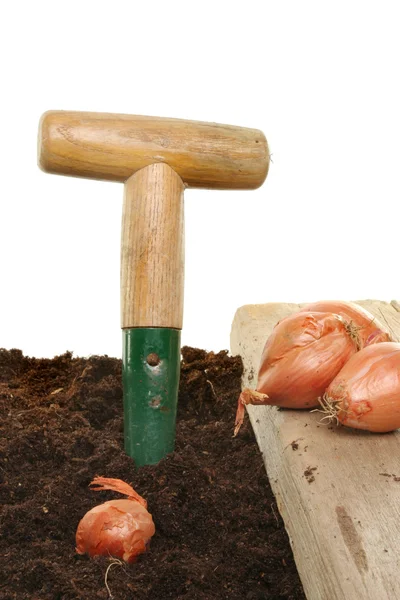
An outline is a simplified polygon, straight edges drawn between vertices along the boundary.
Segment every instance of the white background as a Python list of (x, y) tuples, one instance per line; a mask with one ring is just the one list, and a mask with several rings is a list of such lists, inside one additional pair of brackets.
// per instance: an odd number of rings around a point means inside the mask
[(177, 2), (95, 1), (43, 2), (4, 2), (0, 22), (3, 90), (1, 94), (0, 317), (0, 346), (21, 348), (26, 354), (51, 357), (69, 349), (80, 355), (97, 354), (121, 355), (121, 336), (119, 326), (119, 255), (122, 185), (46, 175), (36, 167), (37, 124), (43, 111), (54, 109), (118, 112), (213, 121), (262, 129), (269, 140), (273, 162), (265, 185), (253, 192), (186, 191), (186, 276), (183, 344), (216, 350), (229, 347), (230, 326), (236, 309), (243, 304), (276, 301), (310, 301), (322, 299), (400, 298), (399, 255), (400, 74), (400, 44), (398, 2), (316, 1)]

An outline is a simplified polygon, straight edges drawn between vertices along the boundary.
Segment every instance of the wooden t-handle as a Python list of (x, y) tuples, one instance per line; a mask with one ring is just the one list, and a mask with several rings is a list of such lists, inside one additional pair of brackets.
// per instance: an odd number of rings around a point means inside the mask
[(132, 115), (65, 111), (49, 111), (42, 116), (39, 129), (39, 165), (46, 172), (72, 176), (124, 182), (135, 172), (154, 163), (166, 163), (177, 172), (187, 187), (218, 189), (255, 189), (263, 183), (267, 175), (269, 166), (269, 151), (266, 138), (261, 131), (242, 127), (178, 119)]
[(184, 215), (183, 198), (184, 186), (182, 180), (172, 168), (165, 164), (157, 163), (140, 170), (129, 178), (125, 184), (122, 224), (121, 247), (121, 325), (123, 329), (135, 327), (164, 327), (181, 329), (183, 316), (184, 265)]

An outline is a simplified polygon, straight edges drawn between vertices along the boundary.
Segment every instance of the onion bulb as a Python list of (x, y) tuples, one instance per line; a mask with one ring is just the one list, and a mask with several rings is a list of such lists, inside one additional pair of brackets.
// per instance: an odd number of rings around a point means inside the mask
[(360, 306), (354, 303), (341, 301), (320, 301), (304, 306), (300, 312), (311, 312), (315, 311), (322, 312), (327, 312), (337, 314), (343, 318), (349, 323), (352, 323), (357, 329), (360, 341), (360, 345), (362, 348), (369, 345), (382, 342), (391, 341), (391, 336), (389, 332), (382, 323), (366, 310)]
[(326, 417), (348, 427), (376, 432), (388, 432), (400, 428), (400, 343), (385, 342), (378, 344), (370, 345), (351, 357), (327, 389), (321, 401)]
[(118, 479), (96, 477), (91, 483), (93, 491), (112, 490), (124, 494), (127, 498), (108, 501), (89, 510), (79, 523), (76, 534), (76, 551), (80, 554), (99, 555), (117, 557), (129, 563), (134, 562), (139, 554), (146, 552), (150, 539), (155, 534), (155, 527), (151, 515), (147, 510), (147, 501), (136, 493), (130, 485)]
[(235, 436), (243, 423), (245, 405), (252, 404), (275, 405), (288, 408), (312, 408), (319, 405), (318, 398), (322, 396), (328, 386), (350, 357), (357, 352), (360, 344), (357, 329), (348, 324), (340, 315), (324, 312), (298, 312), (277, 323), (265, 345), (261, 360), (256, 391), (247, 388), (243, 390), (239, 398), (235, 427)]

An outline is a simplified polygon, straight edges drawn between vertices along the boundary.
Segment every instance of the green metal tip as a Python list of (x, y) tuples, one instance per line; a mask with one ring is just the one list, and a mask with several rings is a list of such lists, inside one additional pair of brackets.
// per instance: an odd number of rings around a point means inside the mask
[(169, 453), (174, 451), (177, 402), (180, 371), (180, 330), (168, 328), (132, 328), (123, 330), (123, 369), (124, 425), (125, 451), (133, 458), (137, 466), (156, 464)]

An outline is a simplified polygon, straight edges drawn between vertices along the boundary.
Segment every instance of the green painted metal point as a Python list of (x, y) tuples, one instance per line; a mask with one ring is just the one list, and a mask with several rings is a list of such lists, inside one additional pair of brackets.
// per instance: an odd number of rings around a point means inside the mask
[(123, 368), (124, 422), (125, 451), (135, 462), (137, 466), (156, 464), (169, 453), (174, 450), (177, 401), (180, 371), (180, 330), (169, 328), (153, 328), (138, 327), (123, 330)]

